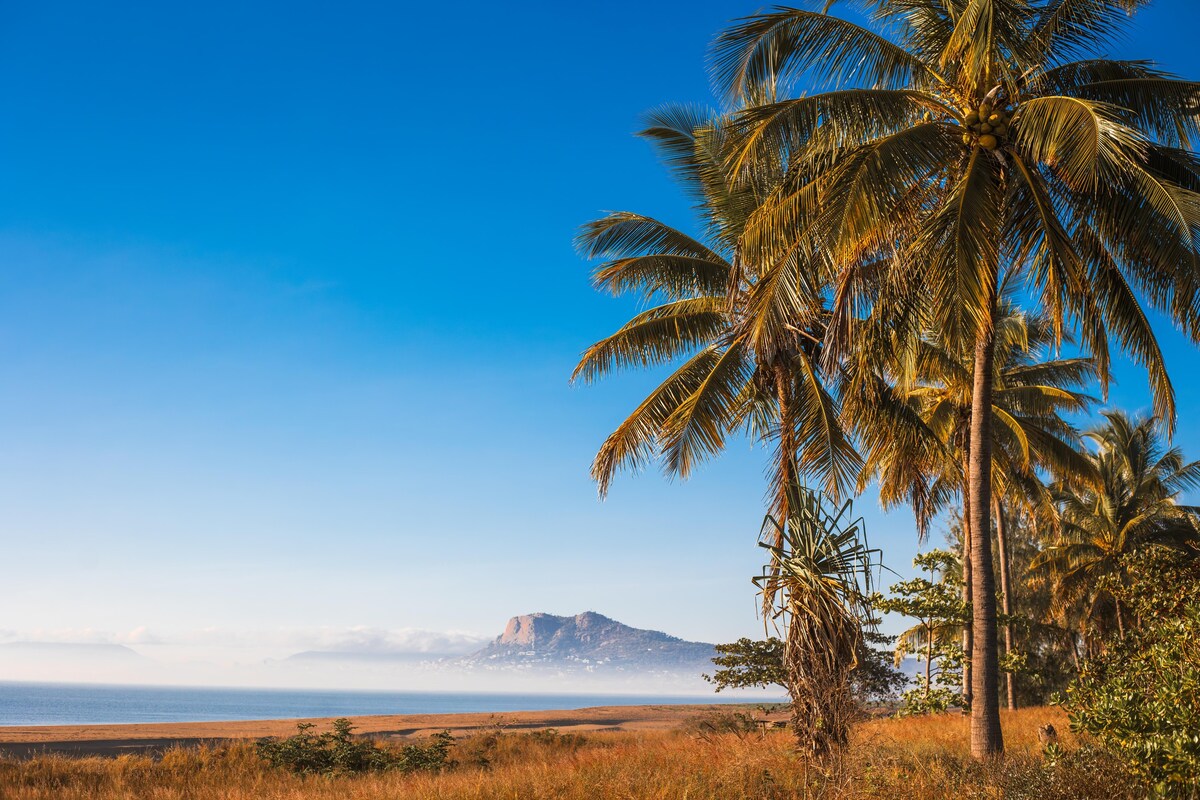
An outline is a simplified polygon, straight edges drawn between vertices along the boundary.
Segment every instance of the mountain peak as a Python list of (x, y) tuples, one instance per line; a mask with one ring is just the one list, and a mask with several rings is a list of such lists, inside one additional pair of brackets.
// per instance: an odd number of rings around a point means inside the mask
[(495, 640), (494, 645), (518, 646), (532, 648), (549, 645), (557, 636), (560, 640), (565, 637), (577, 636), (580, 632), (608, 626), (621, 629), (634, 630), (596, 612), (588, 611), (572, 616), (560, 616), (539, 612), (512, 617), (508, 622), (504, 632)]
[(503, 633), (489, 645), (467, 659), (477, 663), (612, 665), (621, 668), (655, 668), (700, 665), (706, 668), (715, 651), (711, 644), (685, 641), (661, 632), (634, 628), (593, 611), (586, 611), (574, 616), (561, 616), (540, 612), (516, 616), (509, 620)]

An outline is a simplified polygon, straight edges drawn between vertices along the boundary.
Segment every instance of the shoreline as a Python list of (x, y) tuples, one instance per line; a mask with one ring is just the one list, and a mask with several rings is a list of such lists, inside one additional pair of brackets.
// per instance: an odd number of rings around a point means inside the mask
[[(528, 732), (550, 728), (565, 732), (626, 731), (659, 731), (676, 729), (712, 711), (738, 709), (743, 703), (684, 704), (659, 704), (608, 706), (536, 711), (347, 716), (355, 726), (355, 733), (386, 739), (421, 738), (447, 729), (457, 737), (488, 731)], [(52, 753), (79, 756), (158, 752), (172, 747), (254, 740), (259, 738), (288, 736), (296, 732), (298, 723), (314, 723), (318, 733), (329, 729), (334, 717), (216, 722), (180, 722), (89, 725), (0, 726), (0, 757), (28, 758), (35, 755)]]

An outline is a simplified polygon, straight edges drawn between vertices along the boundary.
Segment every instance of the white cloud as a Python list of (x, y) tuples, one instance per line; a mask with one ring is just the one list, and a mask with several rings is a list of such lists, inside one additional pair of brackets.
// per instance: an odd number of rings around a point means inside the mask
[(165, 642), (162, 638), (152, 633), (144, 625), (137, 627), (125, 634), (118, 634), (115, 638), (117, 643), (129, 645), (160, 644)]
[(7, 631), (0, 633), (0, 638), (42, 643), (81, 644), (119, 644), (124, 645), (157, 643), (161, 640), (144, 626), (139, 626), (127, 632), (119, 633), (91, 628), (34, 629), (26, 631)]
[(484, 645), (489, 639), (472, 633), (457, 631), (439, 632), (416, 628), (406, 628), (394, 630), (356, 626), (346, 629), (323, 628), (319, 631), (310, 649), (365, 653), (449, 655), (470, 653)]
[(143, 625), (124, 632), (115, 632), (91, 628), (36, 629), (22, 631), (0, 630), (0, 642), (13, 641), (84, 644), (116, 644), (128, 646), (171, 646), (199, 650), (259, 651), (279, 657), (310, 650), (348, 652), (370, 654), (404, 654), (444, 656), (470, 653), (486, 644), (492, 638), (465, 631), (435, 631), (417, 628), (391, 629), (365, 626), (325, 627), (306, 629), (278, 629), (270, 631), (234, 630), (211, 627), (169, 634), (153, 632)]

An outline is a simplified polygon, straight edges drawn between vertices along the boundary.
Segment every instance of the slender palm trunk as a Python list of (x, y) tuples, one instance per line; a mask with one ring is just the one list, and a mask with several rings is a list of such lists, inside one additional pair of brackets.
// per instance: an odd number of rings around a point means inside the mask
[[(962, 500), (963, 504), (962, 565), (963, 574), (962, 589), (962, 598), (968, 610), (973, 607), (971, 540), (971, 509), (969, 486), (970, 462), (969, 456), (970, 448), (968, 440), (964, 445)], [(973, 641), (971, 621), (969, 615), (963, 624), (961, 636), (964, 661), (962, 671), (962, 695), (963, 699), (962, 714), (969, 714), (972, 700), (972, 657)]]
[(792, 391), (789, 371), (781, 364), (777, 364), (774, 371), (775, 385), (779, 408), (780, 446), (779, 482), (776, 488), (775, 512), (781, 523), (786, 525), (790, 515), (788, 492), (795, 480), (797, 444), (794, 433), (795, 429), (793, 414)]
[[(1012, 606), (1011, 578), (1008, 551), (1007, 527), (1003, 508), (1000, 499), (996, 497), (994, 507), (996, 522), (1000, 575), (1002, 612), (1006, 617), (1004, 628), (1005, 656), (1011, 655), (1014, 645), (1014, 632), (1011, 620)], [(1007, 707), (1014, 711), (1017, 707), (1015, 689), (1015, 674), (1009, 670), (1006, 674)]]
[[(792, 396), (790, 378), (787, 371), (780, 362), (776, 362), (773, 375), (777, 398), (780, 430), (778, 475), (772, 511), (778, 521), (780, 528), (776, 535), (774, 545), (781, 546), (783, 539), (783, 528), (789, 524), (790, 514), (790, 504), (789, 491), (796, 479), (796, 457), (797, 445), (794, 435)], [(770, 617), (773, 597), (764, 593), (762, 600), (762, 610), (765, 619)], [(784, 659), (789, 664), (794, 662), (790, 659)], [(778, 567), (773, 565), (772, 569), (777, 571)], [(793, 706), (797, 699), (793, 696)]]
[(968, 484), (970, 499), (972, 586), (972, 663), (971, 752), (978, 759), (1004, 752), (999, 712), (995, 579), (990, 548), (991, 516), (992, 419), (993, 364), (995, 343), (993, 328), (989, 325), (979, 332), (975, 350), (970, 437), (970, 470)]

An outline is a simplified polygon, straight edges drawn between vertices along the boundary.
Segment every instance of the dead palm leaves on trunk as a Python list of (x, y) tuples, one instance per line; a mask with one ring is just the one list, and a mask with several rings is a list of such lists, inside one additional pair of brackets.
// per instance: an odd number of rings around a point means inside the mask
[(792, 727), (800, 750), (818, 757), (845, 746), (856, 706), (849, 677), (857, 665), (857, 654), (863, 633), (863, 622), (869, 615), (866, 599), (870, 592), (871, 573), (878, 552), (867, 547), (862, 519), (853, 517), (850, 501), (838, 507), (820, 493), (793, 482), (788, 488), (788, 518), (765, 517), (759, 544), (770, 553), (770, 561), (755, 581), (762, 594), (765, 618), (779, 629), (784, 640), (787, 687), (793, 703)]

